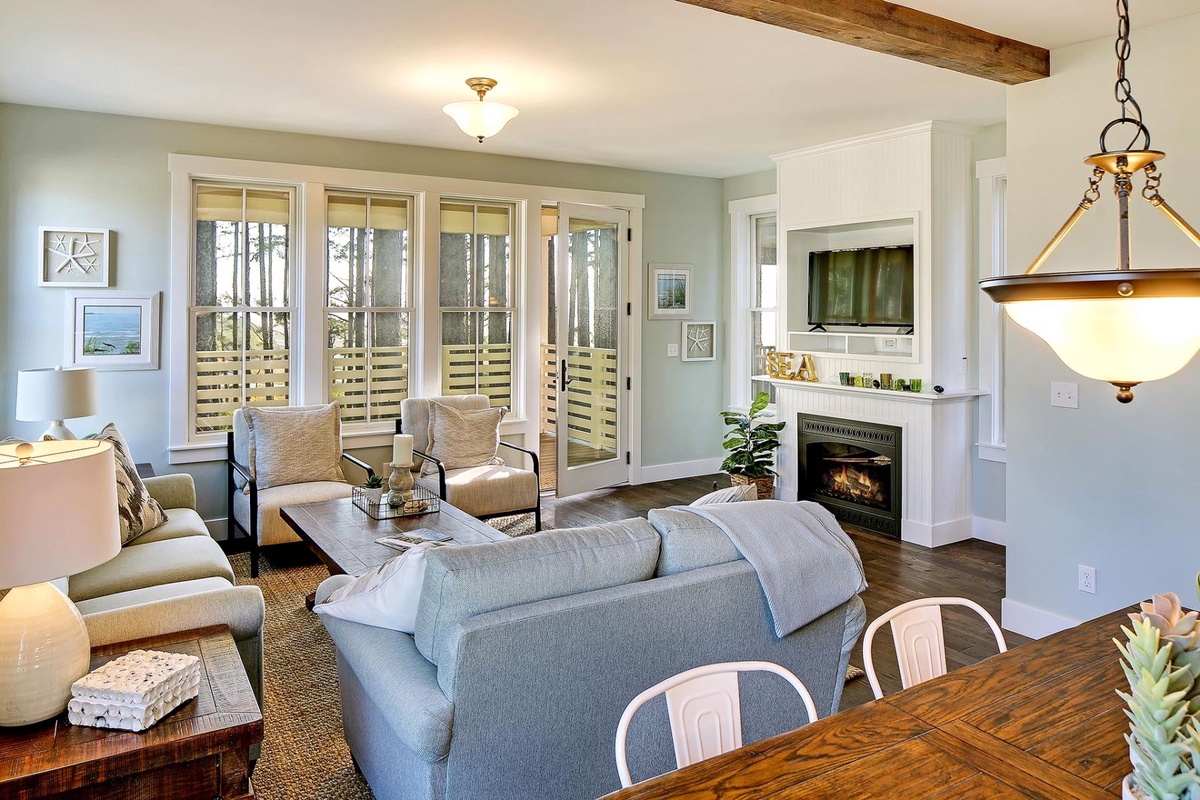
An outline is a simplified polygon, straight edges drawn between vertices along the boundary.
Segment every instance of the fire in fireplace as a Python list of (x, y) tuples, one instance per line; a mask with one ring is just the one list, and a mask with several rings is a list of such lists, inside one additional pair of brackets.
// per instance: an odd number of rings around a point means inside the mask
[(843, 419), (801, 414), (798, 420), (800, 463), (800, 499), (819, 501), (845, 522), (895, 536), (900, 534), (900, 431), (898, 427), (872, 424)]

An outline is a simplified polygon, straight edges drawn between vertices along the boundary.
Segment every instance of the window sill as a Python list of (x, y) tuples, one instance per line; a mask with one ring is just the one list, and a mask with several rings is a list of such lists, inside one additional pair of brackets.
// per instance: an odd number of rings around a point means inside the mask
[(976, 445), (978, 459), (1000, 463), (1006, 463), (1007, 458), (1006, 451), (1006, 445), (1002, 444), (990, 444), (981, 442)]

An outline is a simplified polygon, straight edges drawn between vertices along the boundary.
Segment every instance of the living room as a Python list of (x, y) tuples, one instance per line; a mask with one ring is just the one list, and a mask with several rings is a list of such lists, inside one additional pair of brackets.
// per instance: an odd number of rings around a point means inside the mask
[[(506, 408), (498, 435), (539, 455), (542, 529), (604, 524), (694, 500), (721, 482), (723, 411), (746, 411), (757, 389), (772, 391), (771, 419), (787, 423), (775, 463), (780, 501), (805, 499), (797, 418), (816, 414), (902, 430), (893, 530), (854, 536), (866, 563), (869, 619), (909, 596), (893, 586), (925, 595), (980, 593), (1013, 644), (1056, 634), (1166, 591), (1197, 603), (1186, 521), (1196, 515), (1187, 456), (1194, 434), (1179, 421), (1200, 387), (1194, 364), (1134, 388), (1132, 403), (1116, 403), (1113, 384), (1082, 375), (979, 290), (978, 281), (1024, 272), (1089, 188), (1087, 158), (1107, 120), (1130, 113), (1113, 99), (1115, 14), (1109, 4), (912, 1), (906, 6), (1014, 45), (991, 58), (925, 53), (884, 22), (867, 38), (851, 13), (814, 37), (749, 8), (829, 4), (605, 0), (602, 4), (438, 4), (211, 4), (202, 9), (123, 2), (99, 12), (86, 4), (0, 3), (0, 232), (3, 284), (0, 342), (0, 436), (35, 442), (51, 419), (27, 415), (18, 372), (97, 364), (91, 405), (64, 423), (80, 438), (113, 422), (148, 481), (190, 475), (194, 520), (228, 558), (186, 578), (262, 588), (266, 744), (253, 776), (262, 797), (370, 796), (348, 757), (331, 639), (304, 602), (331, 571), (299, 544), (248, 550), (227, 459), (226, 434), (241, 403), (310, 407), (338, 399), (385, 350), (408, 360), (370, 375), (372, 397), (339, 418), (341, 446), (388, 482), (400, 400), (460, 394), (469, 383)], [(1128, 75), (1161, 161), (1162, 193), (1184, 218), (1198, 215), (1195, 89), (1186, 79), (1200, 19), (1189, 2), (1133, 2)], [(907, 316), (887, 326), (813, 331), (812, 254), (907, 245), (914, 283)], [(1117, 262), (1117, 204), (1106, 175), (1094, 207), (1061, 242), (1043, 273), (1110, 270)], [(1129, 215), (1134, 269), (1190, 267), (1197, 253), (1155, 204), (1141, 202), (1139, 174)], [(351, 301), (335, 293), (335, 261), (377, 264), (391, 238), (404, 241), (396, 300)], [(202, 270), (201, 229), (258, 226), (256, 283), (235, 255)], [(84, 309), (113, 303), (138, 310), (145, 326), (128, 342), (89, 336)], [(479, 141), (443, 105), (505, 103), (520, 113)], [(584, 352), (611, 351), (611, 372), (585, 412), (556, 414), (586, 384)], [(64, 280), (60, 237), (78, 236), (105, 271), (103, 279)], [(584, 233), (616, 242), (586, 280), (572, 281), (570, 246)], [(445, 254), (456, 235), (486, 248), (453, 278)], [(684, 308), (659, 307), (658, 276), (686, 285)], [(326, 699), (316, 712), (288, 704), (289, 679)], [(272, 737), (273, 722), (288, 717), (288, 731), (320, 730), (294, 748)], [(994, 654), (987, 628), (974, 628), (983, 649), (950, 659), (958, 667)], [(1048, 51), (1048, 76), (1032, 77), (1017, 55)], [(772, 377), (760, 359), (771, 346), (795, 357)], [(493, 523), (521, 535), (537, 526), (531, 513)], [(318, 766), (297, 783), (282, 779), (309, 751)], [(503, 252), (502, 279), (477, 265)], [(362, 468), (343, 462), (345, 480), (362, 484)], [(272, 657), (288, 652), (284, 675), (271, 675)], [(842, 696), (871, 698), (863, 678)], [(481, 275), (481, 291), (452, 294)], [(811, 355), (816, 381), (798, 375)], [(205, 384), (205, 372), (239, 377)], [(468, 347), (469, 367), (449, 366)]]

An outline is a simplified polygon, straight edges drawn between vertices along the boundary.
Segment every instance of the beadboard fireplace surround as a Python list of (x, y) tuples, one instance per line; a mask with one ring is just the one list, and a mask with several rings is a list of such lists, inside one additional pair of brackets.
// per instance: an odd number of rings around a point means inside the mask
[[(972, 537), (974, 524), (971, 493), (972, 419), (975, 398), (984, 393), (969, 386), (972, 318), (974, 305), (971, 229), (972, 129), (939, 122), (925, 123), (777, 155), (780, 288), (779, 338), (793, 353), (812, 352), (820, 383), (774, 380), (778, 421), (786, 422), (777, 467), (780, 498), (796, 499), (799, 483), (797, 414), (815, 414), (900, 427), (903, 432), (901, 539), (932, 547)], [(831, 344), (823, 347), (820, 337), (807, 334), (808, 255), (811, 250), (913, 243), (915, 273), (914, 330), (910, 340), (889, 329), (876, 331), (878, 346), (868, 337), (857, 337), (855, 347), (836, 333), (865, 333), (858, 328), (830, 328)], [(925, 392), (912, 393), (839, 386), (837, 376), (840, 371), (923, 379)], [(944, 387), (942, 395), (931, 392), (935, 384)]]

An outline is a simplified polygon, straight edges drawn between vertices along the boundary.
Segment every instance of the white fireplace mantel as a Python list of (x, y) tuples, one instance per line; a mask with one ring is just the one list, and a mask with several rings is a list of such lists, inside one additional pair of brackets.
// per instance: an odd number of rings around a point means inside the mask
[(813, 414), (862, 422), (892, 425), (901, 428), (901, 451), (902, 465), (901, 540), (930, 548), (973, 537), (970, 457), (972, 442), (972, 400), (988, 392), (974, 389), (937, 394), (930, 392), (912, 393), (843, 386), (834, 384), (770, 379), (776, 388), (776, 419), (787, 424), (781, 432), (781, 446), (776, 466), (779, 498), (796, 500), (799, 488), (799, 453), (797, 414)]

